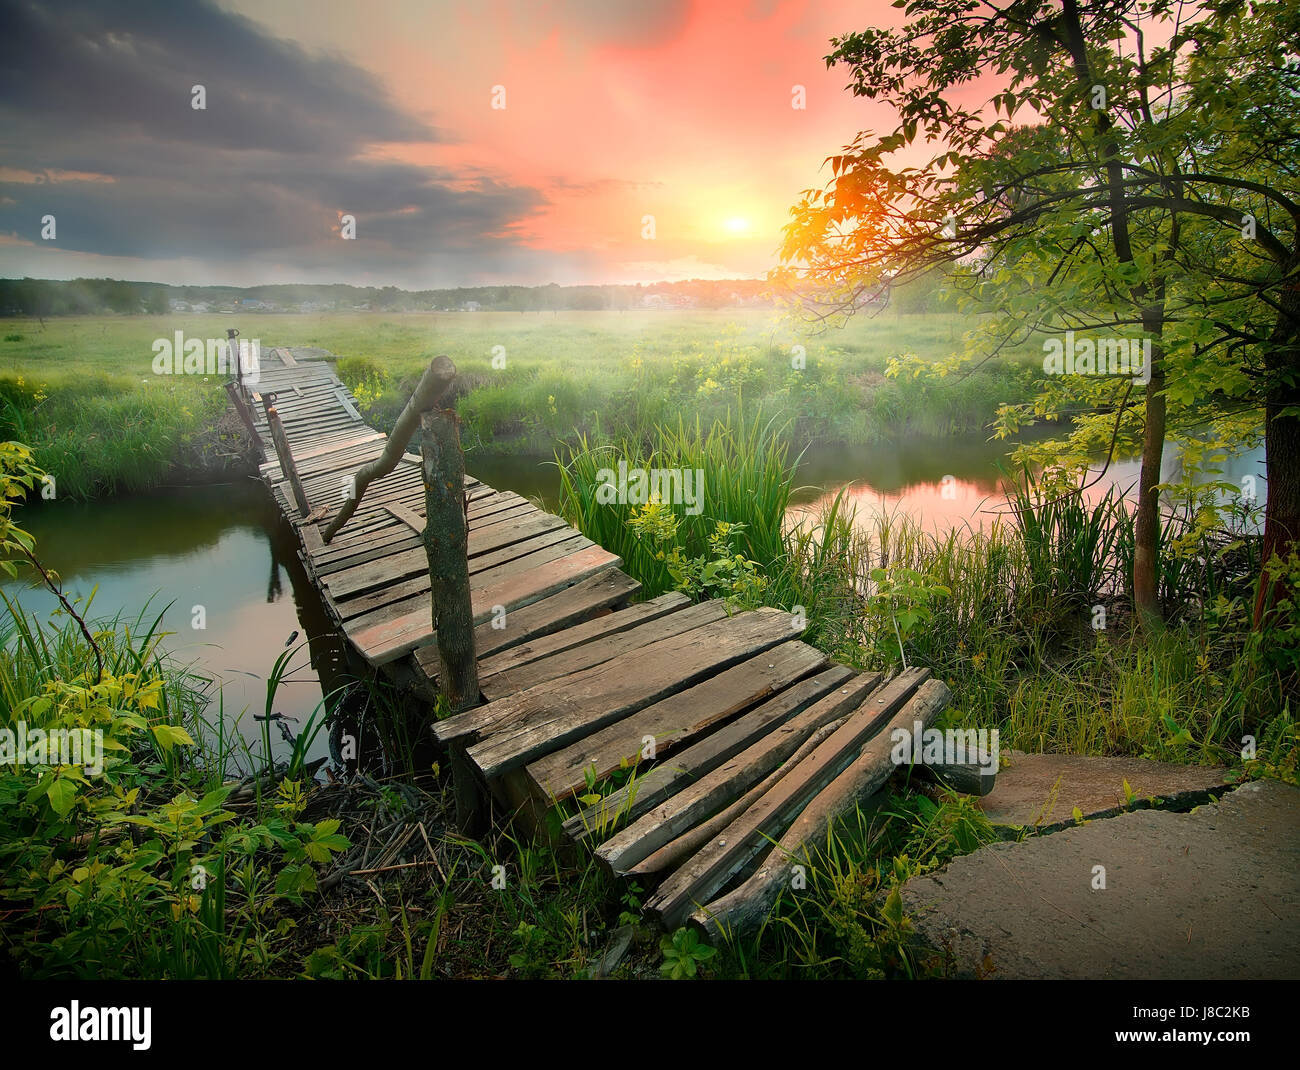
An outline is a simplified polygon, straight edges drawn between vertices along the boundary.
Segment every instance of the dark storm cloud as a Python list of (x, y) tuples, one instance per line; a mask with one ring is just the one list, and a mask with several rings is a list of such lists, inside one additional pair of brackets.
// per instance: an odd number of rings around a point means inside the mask
[[(275, 259), (319, 266), (319, 257), (337, 257), (341, 272), (401, 269), (427, 255), (508, 245), (511, 225), (543, 201), (537, 190), (475, 182), (432, 168), (357, 157), (374, 143), (439, 141), (439, 133), (394, 106), (371, 75), (340, 57), (310, 54), (295, 44), (267, 37), (250, 21), (204, 2), (75, 2), (39, 4), (0, 0), (0, 170), (0, 197), (0, 230), (36, 242), (43, 214), (57, 216), (59, 248), (117, 256)], [(358, 241), (344, 243), (333, 232), (341, 212), (357, 216)], [(191, 108), (191, 85), (206, 86), (207, 109)], [(102, 180), (62, 179), (56, 172), (79, 172)], [(26, 172), (51, 175), (52, 181), (31, 182)]]

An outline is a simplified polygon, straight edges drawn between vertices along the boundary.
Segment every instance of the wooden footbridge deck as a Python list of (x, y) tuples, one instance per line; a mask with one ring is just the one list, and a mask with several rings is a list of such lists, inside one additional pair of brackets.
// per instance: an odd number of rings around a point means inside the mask
[[(695, 604), (676, 592), (637, 602), (639, 584), (620, 570), (621, 560), (521, 497), (467, 477), (468, 565), (482, 705), (435, 724), (434, 735), (462, 753), (501, 807), (540, 813), (561, 799), (571, 803), (563, 834), (590, 845), (615, 871), (657, 886), (646, 907), (670, 928), (691, 917), (711, 932), (756, 923), (789, 880), (806, 844), (817, 844), (836, 815), (879, 787), (895, 768), (889, 758), (891, 729), (928, 723), (949, 698), (946, 686), (915, 669), (888, 680), (850, 670), (799, 639), (792, 614), (771, 608), (733, 614), (719, 601)], [(354, 656), (432, 697), (440, 667), (431, 615), (429, 566), (421, 540), (425, 492), (420, 457), (409, 452), (390, 474), (370, 484), (356, 511), (327, 544), (322, 535), (360, 467), (380, 455), (387, 438), (367, 425), (320, 350), (278, 348), (263, 352), (257, 385), (232, 386), (267, 458), (260, 471), (300, 538), (302, 561)], [(271, 393), (306, 503), (305, 517), (276, 452), (266, 412)]]

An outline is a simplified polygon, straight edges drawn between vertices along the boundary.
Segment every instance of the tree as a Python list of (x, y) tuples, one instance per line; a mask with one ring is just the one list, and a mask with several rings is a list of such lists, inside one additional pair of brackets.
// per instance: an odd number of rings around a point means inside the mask
[[(1246, 434), (1243, 411), (1267, 409), (1270, 488), (1265, 544), (1269, 552), (1289, 552), (1297, 533), (1290, 474), (1300, 469), (1294, 425), (1296, 220), (1288, 191), (1296, 176), (1295, 81), (1286, 41), (1295, 39), (1295, 13), (1288, 4), (1213, 0), (1186, 6), (1167, 0), (1014, 0), (1006, 5), (969, 0), (909, 0), (903, 29), (870, 29), (837, 40), (826, 62), (850, 67), (853, 93), (893, 105), (897, 125), (882, 137), (863, 133), (831, 162), (832, 182), (803, 195), (786, 230), (780, 281), (801, 293), (823, 319), (845, 314), (874, 292), (914, 280), (940, 265), (954, 271), (967, 307), (992, 312), (989, 325), (969, 338), (965, 362), (986, 360), (1031, 337), (1079, 331), (1139, 332), (1150, 348), (1149, 376), (1139, 397), (1131, 373), (1048, 379), (1030, 406), (1003, 408), (1000, 431), (1076, 409), (1082, 414), (1067, 438), (1048, 447), (1083, 470), (1090, 451), (1142, 443), (1133, 585), (1138, 614), (1149, 625), (1157, 616), (1158, 481), (1165, 438), (1213, 417), (1217, 434)], [(1237, 248), (1246, 199), (1259, 210), (1254, 248)], [(932, 153), (919, 167), (895, 164), (895, 155), (916, 146), (920, 135)], [(970, 85), (994, 83), (991, 97), (970, 101)], [(1264, 311), (1275, 321), (1266, 337), (1254, 325)], [(1272, 117), (1286, 127), (1277, 138), (1261, 129)], [(1028, 126), (1012, 127), (1017, 112), (1031, 116)]]

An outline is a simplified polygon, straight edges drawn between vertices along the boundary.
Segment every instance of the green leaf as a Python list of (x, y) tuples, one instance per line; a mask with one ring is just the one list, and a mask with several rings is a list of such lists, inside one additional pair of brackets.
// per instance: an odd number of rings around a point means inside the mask
[(66, 817), (74, 804), (77, 793), (76, 783), (69, 779), (59, 778), (52, 781), (47, 792), (47, 798), (52, 809), (61, 817)]
[(158, 744), (165, 752), (169, 752), (178, 744), (194, 746), (195, 742), (185, 728), (164, 723), (151, 726), (151, 730)]

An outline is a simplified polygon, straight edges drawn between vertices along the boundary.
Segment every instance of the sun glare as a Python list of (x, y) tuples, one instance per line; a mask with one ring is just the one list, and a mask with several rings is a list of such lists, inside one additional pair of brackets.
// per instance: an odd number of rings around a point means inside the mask
[(725, 225), (727, 230), (733, 234), (742, 234), (749, 230), (750, 225), (747, 219), (739, 217), (732, 217), (727, 220)]

